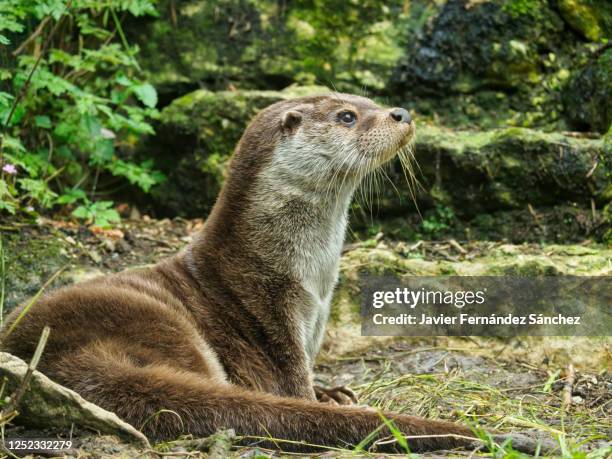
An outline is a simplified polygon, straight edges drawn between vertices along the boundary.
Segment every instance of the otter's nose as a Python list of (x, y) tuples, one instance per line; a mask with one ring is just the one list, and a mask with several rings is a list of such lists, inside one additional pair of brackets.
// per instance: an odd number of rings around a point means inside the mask
[(409, 123), (412, 121), (411, 117), (409, 113), (406, 109), (402, 108), (395, 108), (391, 110), (390, 115), (395, 121), (403, 123)]

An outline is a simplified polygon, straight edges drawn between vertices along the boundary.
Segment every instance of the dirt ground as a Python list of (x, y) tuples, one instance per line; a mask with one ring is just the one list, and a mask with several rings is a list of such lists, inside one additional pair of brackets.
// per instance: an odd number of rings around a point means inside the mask
[[(612, 376), (610, 372), (610, 338), (574, 339), (568, 338), (499, 340), (488, 338), (393, 338), (367, 339), (360, 336), (353, 317), (340, 314), (331, 323), (323, 353), (315, 369), (317, 383), (328, 386), (347, 385), (358, 394), (360, 403), (389, 410), (436, 418), (467, 421), (479, 426), (507, 431), (535, 429), (558, 438), (561, 453), (568, 457), (582, 457), (578, 451), (591, 452), (591, 457), (604, 457), (612, 452)], [(125, 222), (118, 230), (98, 231), (61, 222), (43, 221), (38, 225), (2, 228), (5, 256), (6, 305), (8, 309), (32, 294), (57, 270), (63, 270), (57, 284), (73, 282), (96, 275), (152, 263), (179, 250), (204, 223), (200, 220), (153, 220), (144, 218)], [(587, 244), (563, 247), (542, 247), (535, 244), (516, 246), (491, 241), (432, 241), (408, 242), (388, 240), (381, 234), (368, 241), (352, 241), (346, 247), (340, 291), (351, 281), (351, 269), (361, 250), (375, 263), (378, 255), (392, 253), (420, 269), (447, 268), (449, 263), (461, 270), (488, 263), (491, 253), (508, 253), (509, 260), (542, 255), (559, 271), (589, 269), (598, 273), (608, 273), (605, 263), (610, 250)], [(147, 450), (128, 445), (113, 437), (100, 436), (77, 429), (72, 433), (75, 447), (62, 453), (68, 457), (271, 457), (279, 454), (256, 447), (236, 447), (222, 437), (211, 444), (188, 439), (156, 445)], [(48, 437), (69, 436), (70, 432), (33, 431), (11, 425), (4, 433), (5, 438), (28, 436)], [(484, 452), (454, 451), (426, 455), (430, 457), (470, 456)], [(353, 451), (321, 452), (322, 457), (355, 456)], [(37, 256), (33, 247), (49, 251), (45, 257)], [(343, 308), (342, 302), (350, 301), (340, 295), (335, 308)]]

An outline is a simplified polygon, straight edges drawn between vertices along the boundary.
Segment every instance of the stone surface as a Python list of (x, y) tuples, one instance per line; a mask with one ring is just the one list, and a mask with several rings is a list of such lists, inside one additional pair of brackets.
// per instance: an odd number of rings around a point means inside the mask
[[(120, 419), (113, 413), (107, 411), (87, 401), (75, 392), (54, 382), (38, 371), (34, 371), (28, 388), (18, 407), (19, 413), (14, 422), (32, 427), (53, 427), (65, 429), (70, 429), (73, 425), (93, 430), (105, 434), (112, 434), (144, 446), (148, 446), (148, 441), (145, 436), (130, 425)], [(7, 353), (0, 353), (0, 375), (6, 379), (5, 393), (10, 394), (16, 389), (23, 379), (27, 370), (27, 364), (20, 359)]]
[(575, 73), (564, 90), (564, 105), (567, 116), (573, 128), (581, 130), (590, 130), (604, 133), (609, 130), (612, 122), (612, 107), (610, 103), (612, 99), (612, 48), (608, 48), (596, 58), (593, 59), (581, 69)]
[[(135, 26), (126, 28), (130, 41), (139, 45), (141, 50), (140, 57), (143, 67), (162, 94), (181, 94), (187, 88), (205, 87), (223, 90), (230, 84), (237, 84), (244, 88), (275, 89), (284, 87), (293, 82), (310, 83), (317, 81), (357, 89), (364, 85), (382, 88), (403, 51), (397, 39), (403, 29), (403, 21), (410, 21), (413, 16), (420, 17), (421, 11), (429, 2), (418, 0), (414, 15), (404, 9), (409, 8), (400, 2), (387, 2), (376, 0), (365, 2), (349, 2), (334, 0), (322, 3), (314, 2), (283, 2), (246, 0), (209, 2), (204, 0), (163, 0), (158, 3), (159, 18), (135, 20)], [(394, 20), (399, 16), (403, 17), (401, 21)]]
[(535, 130), (520, 128), (513, 128), (480, 132), (470, 131), (454, 131), (422, 126), (418, 132), (416, 156), (423, 172), (425, 185), (431, 195), (450, 206), (459, 214), (475, 214), (503, 209), (524, 208), (529, 204), (547, 206), (562, 203), (577, 202), (586, 205), (592, 197), (603, 205), (610, 200), (609, 191), (610, 158), (602, 140), (577, 138), (557, 133), (545, 133)]
[[(136, 18), (126, 29), (129, 41), (141, 47), (140, 60), (148, 78), (158, 89), (161, 107), (194, 89), (226, 90), (234, 88), (279, 90), (291, 84), (322, 84), (346, 92), (361, 93), (366, 91), (384, 97), (392, 104), (407, 106), (424, 115), (442, 120), (446, 125), (494, 127), (509, 125), (558, 130), (567, 128), (562, 93), (570, 75), (577, 73), (589, 60), (597, 43), (607, 39), (612, 27), (611, 2), (604, 0), (431, 0), (349, 2), (337, 0), (325, 2), (280, 2), (251, 0), (207, 2), (203, 0), (163, 0), (158, 3), (159, 18)], [(596, 107), (599, 98), (587, 100)], [(578, 129), (594, 129), (583, 123)], [(580, 110), (580, 104), (569, 107)]]
[(468, 2), (464, 0), (450, 0), (445, 4), (417, 46), (411, 45), (404, 62), (396, 75), (396, 80), (404, 89), (413, 88), (413, 92), (433, 92), (441, 90), (468, 92), (487, 87), (509, 88), (537, 82), (540, 78), (540, 55), (553, 50), (563, 34), (563, 21), (545, 2), (534, 0), (494, 2), (490, 1)]
[[(556, 276), (563, 275), (586, 276), (611, 276), (612, 270), (609, 261), (612, 257), (612, 248), (599, 245), (572, 245), (506, 244), (491, 242), (476, 242), (472, 244), (464, 244), (465, 254), (460, 253), (447, 243), (435, 243), (424, 241), (415, 244), (402, 242), (381, 241), (377, 243), (366, 242), (343, 255), (341, 262), (341, 274), (335, 293), (322, 358), (333, 359), (340, 355), (350, 354), (360, 356), (376, 343), (389, 345), (399, 342), (391, 337), (362, 337), (360, 311), (362, 299), (360, 287), (363, 276), (506, 276)], [(552, 337), (520, 337), (507, 339), (479, 338), (475, 348), (485, 350), (498, 358), (504, 354), (522, 358), (538, 366), (545, 359), (551, 358), (565, 365), (569, 361), (579, 362), (586, 367), (604, 369), (609, 366), (610, 339), (606, 337)], [(430, 337), (440, 347), (463, 346), (474, 338)], [(425, 338), (414, 337), (401, 340), (411, 340), (415, 344)]]
[(66, 250), (69, 244), (59, 238), (52, 232), (34, 233), (25, 228), (21, 228), (19, 232), (0, 232), (2, 239), (4, 263), (4, 281), (5, 292), (3, 308), (5, 312), (12, 309), (21, 301), (36, 294), (46, 280), (56, 272), (64, 267), (68, 261)]

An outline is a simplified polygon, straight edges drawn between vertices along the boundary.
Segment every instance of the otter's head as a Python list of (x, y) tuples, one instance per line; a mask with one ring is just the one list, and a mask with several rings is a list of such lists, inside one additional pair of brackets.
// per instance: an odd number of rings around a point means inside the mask
[(384, 108), (367, 98), (353, 95), (335, 94), (307, 97), (283, 101), (272, 105), (261, 112), (248, 127), (238, 147), (233, 163), (235, 169), (258, 169), (259, 173), (271, 178), (275, 177), (288, 185), (311, 191), (326, 191), (331, 187), (345, 185), (356, 185), (362, 177), (387, 162), (400, 152), (407, 150), (414, 136), (415, 125), (407, 111), (402, 108)]

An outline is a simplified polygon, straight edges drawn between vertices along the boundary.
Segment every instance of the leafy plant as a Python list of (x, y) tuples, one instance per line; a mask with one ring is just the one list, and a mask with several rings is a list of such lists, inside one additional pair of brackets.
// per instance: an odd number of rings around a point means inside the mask
[(438, 205), (433, 211), (429, 212), (425, 219), (423, 221), (421, 226), (424, 233), (430, 236), (435, 236), (447, 229), (451, 228), (455, 220), (455, 216), (452, 209), (443, 205)]
[(153, 168), (152, 161), (138, 162), (134, 159), (136, 143), (141, 136), (154, 133), (150, 123), (158, 114), (156, 89), (141, 78), (140, 68), (135, 58), (139, 48), (128, 44), (121, 23), (129, 16), (155, 15), (154, 0), (7, 0), (0, 4), (0, 44), (5, 45), (0, 57), (8, 56), (8, 66), (0, 68), (0, 122), (4, 127), (1, 143), (0, 212), (14, 213), (65, 207), (77, 207), (71, 215), (106, 227), (118, 220), (118, 214), (112, 208), (112, 201), (96, 201), (112, 192), (112, 188), (129, 182), (147, 192), (165, 178)]
[(96, 226), (105, 227), (109, 226), (113, 223), (119, 222), (120, 217), (117, 211), (112, 208), (112, 201), (98, 201), (96, 202), (89, 202), (76, 208), (72, 213), (73, 216), (94, 224)]

